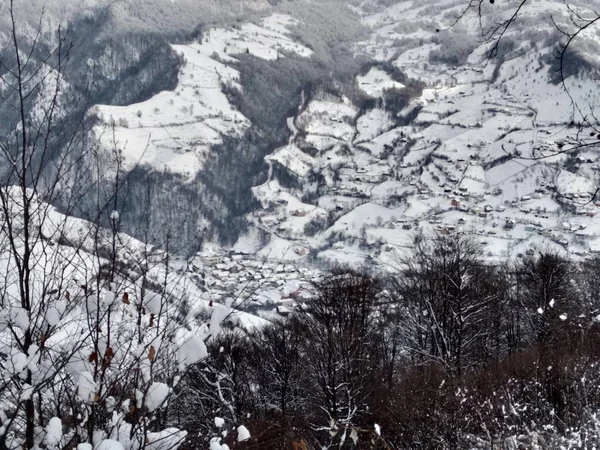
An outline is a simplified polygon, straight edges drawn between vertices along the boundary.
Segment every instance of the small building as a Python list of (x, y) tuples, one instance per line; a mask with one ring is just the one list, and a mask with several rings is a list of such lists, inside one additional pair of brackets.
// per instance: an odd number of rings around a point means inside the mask
[(484, 210), (486, 212), (492, 212), (494, 209), (491, 205), (487, 204), (489, 205), (485, 205)]
[(460, 201), (455, 197), (451, 199), (451, 206), (456, 208), (460, 206)]
[(511, 219), (507, 219), (504, 226), (505, 229), (514, 229), (515, 225), (515, 221)]
[(286, 317), (290, 315), (291, 314), (291, 310), (289, 307), (281, 305), (278, 305), (276, 309), (278, 314), (284, 317)]

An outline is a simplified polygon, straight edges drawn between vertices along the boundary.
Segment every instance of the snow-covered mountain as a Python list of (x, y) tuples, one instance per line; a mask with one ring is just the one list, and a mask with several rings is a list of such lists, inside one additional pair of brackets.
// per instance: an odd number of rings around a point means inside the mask
[[(496, 41), (480, 36), (493, 22), (512, 17), (515, 5), (482, 3), (481, 18), (462, 1), (318, 2), (304, 0), (291, 2), (247, 2), (225, 6), (211, 2), (149, 2), (148, 8), (128, 2), (83, 4), (67, 8), (80, 43), (83, 31), (92, 30), (102, 51), (92, 51), (87, 63), (103, 80), (87, 113), (94, 121), (93, 131), (108, 159), (117, 147), (127, 178), (129, 198), (121, 205), (123, 222), (131, 233), (142, 216), (152, 210), (154, 232), (172, 224), (185, 242), (195, 237), (276, 259), (310, 259), (355, 265), (374, 261), (384, 268), (411, 247), (417, 232), (446, 233), (461, 229), (483, 237), (491, 259), (501, 259), (547, 245), (582, 257), (596, 249), (599, 230), (594, 227), (597, 150), (588, 144), (584, 151), (561, 152), (591, 132), (577, 126), (593, 115), (599, 92), (593, 74), (597, 61), (593, 28), (575, 38), (565, 58), (565, 84), (560, 83), (556, 53), (564, 39), (557, 27), (569, 31), (574, 10), (583, 17), (593, 12), (588, 2), (567, 7), (561, 2), (527, 3), (501, 38), (491, 59), (489, 53)], [(111, 38), (106, 23), (116, 31)]]

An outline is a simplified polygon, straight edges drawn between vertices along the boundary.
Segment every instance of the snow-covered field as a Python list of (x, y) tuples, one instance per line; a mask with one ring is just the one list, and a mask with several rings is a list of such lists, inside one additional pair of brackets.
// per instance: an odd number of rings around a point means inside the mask
[(250, 23), (232, 29), (216, 28), (206, 33), (200, 42), (173, 46), (174, 50), (181, 55), (184, 61), (178, 77), (178, 84), (174, 91), (164, 91), (141, 103), (125, 106), (98, 105), (93, 109), (102, 122), (94, 128), (106, 152), (110, 153), (115, 147), (121, 150), (125, 169), (138, 165), (149, 166), (157, 170), (166, 170), (192, 178), (202, 166), (204, 160), (213, 145), (221, 142), (224, 136), (239, 136), (249, 127), (249, 121), (231, 105), (223, 92), (223, 85), (230, 84), (239, 88), (238, 80), (239, 74), (231, 65), (236, 62), (236, 55), (248, 53), (267, 60), (285, 56), (286, 52), (292, 52), (305, 57), (311, 56), (312, 51), (288, 37), (288, 28), (296, 22), (289, 16), (275, 14), (263, 20), (260, 26)]

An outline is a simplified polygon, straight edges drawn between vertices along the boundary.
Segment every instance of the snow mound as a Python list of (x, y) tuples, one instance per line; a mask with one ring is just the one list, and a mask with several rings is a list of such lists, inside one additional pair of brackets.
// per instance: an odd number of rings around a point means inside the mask
[(181, 345), (178, 354), (178, 361), (181, 369), (205, 359), (208, 355), (207, 347), (201, 337), (197, 336), (192, 336)]
[(170, 392), (169, 386), (164, 383), (158, 382), (154, 382), (149, 388), (146, 400), (146, 405), (149, 411), (152, 412), (161, 407), (165, 404)]

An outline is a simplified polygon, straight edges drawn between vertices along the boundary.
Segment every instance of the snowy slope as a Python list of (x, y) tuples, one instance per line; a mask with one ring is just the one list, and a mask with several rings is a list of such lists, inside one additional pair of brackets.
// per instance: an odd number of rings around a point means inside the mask
[(200, 42), (172, 47), (185, 59), (180, 71), (178, 84), (174, 91), (164, 91), (144, 102), (123, 107), (98, 105), (94, 110), (102, 122), (94, 129), (107, 153), (116, 146), (122, 150), (125, 170), (138, 165), (149, 166), (157, 170), (168, 170), (191, 178), (199, 171), (207, 154), (213, 145), (221, 142), (224, 136), (240, 136), (249, 126), (248, 120), (232, 107), (222, 90), (225, 84), (238, 85), (238, 72), (230, 66), (236, 61), (235, 56), (246, 52), (267, 60), (283, 57), (287, 51), (306, 57), (311, 55), (311, 50), (293, 41), (288, 35), (287, 28), (295, 23), (289, 16), (275, 14), (263, 20), (260, 26), (251, 23), (245, 24), (237, 29), (215, 28), (206, 33)]
[[(285, 187), (272, 181), (253, 190), (264, 209), (248, 217), (256, 226), (271, 233), (270, 249), (310, 248), (311, 254), (328, 262), (361, 266), (366, 260), (384, 270), (409, 250), (418, 231), (428, 236), (458, 232), (472, 233), (486, 243), (489, 260), (506, 259), (534, 247), (553, 247), (576, 258), (589, 256), (600, 240), (600, 226), (594, 216), (598, 210), (591, 196), (595, 191), (600, 167), (597, 146), (590, 146), (580, 155), (557, 152), (574, 136), (589, 133), (572, 125), (595, 112), (600, 100), (597, 82), (589, 73), (567, 78), (564, 86), (556, 82), (556, 62), (553, 58), (556, 35), (549, 14), (560, 24), (568, 23), (568, 12), (561, 2), (531, 2), (503, 38), (508, 44), (500, 60), (486, 57), (491, 45), (478, 39), (478, 17), (469, 12), (453, 29), (448, 26), (464, 9), (464, 2), (437, 1), (417, 2), (405, 1), (377, 11), (363, 12), (363, 23), (371, 28), (371, 36), (356, 46), (356, 52), (364, 52), (425, 86), (420, 97), (412, 100), (403, 111), (386, 108), (384, 94), (392, 89), (402, 92), (405, 83), (395, 78), (394, 72), (376, 65), (356, 78), (356, 85), (366, 96), (379, 100), (375, 108), (362, 109), (346, 97), (328, 94), (314, 96), (296, 117), (291, 119), (291, 144), (274, 152), (265, 159), (296, 180), (297, 186)], [(582, 61), (597, 65), (592, 32), (573, 45)], [(511, 12), (510, 5), (484, 6), (483, 24)], [(419, 113), (410, 124), (397, 124), (417, 107)], [(303, 214), (290, 214), (288, 204), (303, 210)], [(459, 62), (452, 62), (455, 55), (462, 55)], [(564, 223), (576, 223), (576, 227), (565, 227)], [(571, 108), (571, 98), (580, 109)], [(575, 233), (579, 227), (587, 231)]]

